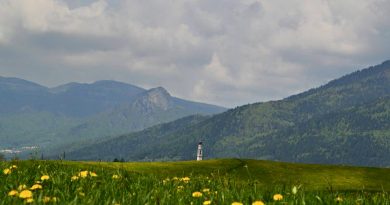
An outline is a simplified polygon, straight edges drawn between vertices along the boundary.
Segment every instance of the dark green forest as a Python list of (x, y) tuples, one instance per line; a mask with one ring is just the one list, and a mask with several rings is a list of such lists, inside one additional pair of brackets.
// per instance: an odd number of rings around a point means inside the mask
[(120, 157), (129, 160), (147, 161), (152, 160), (174, 160), (195, 159), (196, 143), (201, 140), (204, 144), (205, 158), (220, 158), (231, 157), (265, 159), (283, 161), (313, 163), (346, 164), (369, 166), (390, 166), (390, 60), (382, 64), (361, 70), (332, 81), (327, 84), (309, 91), (280, 100), (246, 105), (204, 119), (198, 116), (189, 117), (138, 132), (113, 138), (109, 140), (95, 143), (69, 153), (70, 159), (109, 160)]

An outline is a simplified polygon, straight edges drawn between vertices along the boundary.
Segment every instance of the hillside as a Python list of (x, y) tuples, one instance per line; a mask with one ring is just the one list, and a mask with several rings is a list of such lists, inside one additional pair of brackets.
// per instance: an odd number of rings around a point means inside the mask
[[(83, 148), (87, 153), (80, 150), (70, 153), (73, 159), (112, 159), (120, 155), (128, 160), (159, 160), (168, 158), (175, 159), (194, 159), (197, 141), (202, 140), (205, 145), (205, 153), (207, 158), (223, 157), (234, 157), (279, 160), (296, 162), (366, 165), (375, 166), (390, 166), (390, 152), (388, 147), (390, 140), (389, 130), (390, 60), (382, 64), (359, 71), (340, 78), (318, 88), (281, 100), (242, 106), (204, 120), (194, 125), (183, 127), (173, 133), (165, 133), (163, 127), (156, 127), (103, 142), (90, 145)], [(110, 153), (106, 150), (120, 150), (120, 152)]]
[[(99, 81), (90, 84), (76, 83), (70, 83), (53, 88), (49, 88), (21, 79), (0, 77), (0, 139), (1, 143), (0, 148), (4, 152), (24, 156), (31, 153), (40, 152), (49, 153), (53, 150), (57, 151), (60, 147), (69, 149), (74, 145), (78, 146), (84, 142), (101, 139), (110, 136), (141, 130), (147, 127), (174, 120), (187, 116), (198, 114), (209, 115), (222, 112), (225, 108), (207, 104), (188, 101), (173, 97), (162, 87), (147, 90), (133, 85), (114, 81)], [(22, 147), (39, 147), (39, 150), (29, 150), (24, 153), (20, 153)]]

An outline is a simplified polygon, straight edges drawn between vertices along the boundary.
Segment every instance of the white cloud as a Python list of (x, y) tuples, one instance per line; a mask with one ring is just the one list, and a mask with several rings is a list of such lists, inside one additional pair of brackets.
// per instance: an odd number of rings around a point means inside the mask
[(197, 0), (155, 0), (147, 1), (125, 0), (90, 0), (79, 3), (69, 0), (0, 0), (0, 75), (21, 77), (46, 84), (53, 85), (69, 81), (91, 81), (109, 78), (149, 87), (163, 85), (176, 96), (231, 106), (252, 102), (283, 98), (294, 93), (322, 84), (328, 80), (371, 64), (379, 63), (390, 56), (390, 22), (389, 18), (390, 2), (383, 0), (278, 0), (270, 1), (248, 0), (243, 1), (229, 0), (219, 1)]

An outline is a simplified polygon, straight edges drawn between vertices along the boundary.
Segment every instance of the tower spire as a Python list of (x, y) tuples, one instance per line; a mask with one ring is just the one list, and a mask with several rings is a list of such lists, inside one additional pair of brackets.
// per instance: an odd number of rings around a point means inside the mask
[(203, 158), (202, 144), (201, 140), (198, 144), (197, 155), (197, 161), (201, 161)]

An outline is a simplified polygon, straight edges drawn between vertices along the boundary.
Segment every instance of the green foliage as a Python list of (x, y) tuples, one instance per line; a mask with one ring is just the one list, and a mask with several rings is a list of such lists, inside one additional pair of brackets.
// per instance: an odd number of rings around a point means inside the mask
[(390, 166), (390, 61), (374, 67), (356, 72), (333, 81), (326, 85), (283, 100), (252, 104), (235, 108), (193, 124), (186, 124), (186, 119), (180, 120), (151, 128), (87, 146), (70, 154), (75, 159), (93, 160), (100, 159), (111, 161), (114, 157), (123, 157), (127, 160), (184, 160), (195, 159), (196, 144), (201, 139), (204, 143), (205, 158), (235, 157), (278, 160), (313, 163), (348, 164), (371, 166)]
[[(260, 200), (266, 204), (390, 204), (390, 197), (387, 191), (390, 190), (389, 169), (361, 168), (334, 166), (304, 165), (250, 160), (234, 160), (226, 159), (197, 162), (193, 161), (170, 163), (107, 163), (52, 161), (24, 161), (0, 162), (0, 167), (2, 171), (16, 164), (9, 174), (0, 173), (0, 194), (1, 198), (0, 204), (22, 204), (27, 200), (14, 196), (8, 196), (11, 190), (15, 190), (20, 194), (21, 190), (30, 188), (40, 180), (42, 189), (32, 190), (34, 204), (44, 204), (45, 199), (50, 204), (196, 204), (202, 204), (206, 201), (211, 201), (211, 204), (230, 204), (234, 202), (249, 204)], [(280, 194), (284, 197), (279, 201), (274, 200), (274, 194)], [(201, 197), (193, 197), (193, 192), (201, 192)], [(40, 178), (45, 175), (50, 176), (46, 181)], [(18, 191), (20, 185), (27, 186)]]

